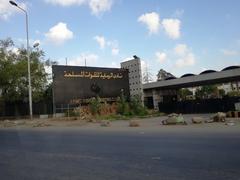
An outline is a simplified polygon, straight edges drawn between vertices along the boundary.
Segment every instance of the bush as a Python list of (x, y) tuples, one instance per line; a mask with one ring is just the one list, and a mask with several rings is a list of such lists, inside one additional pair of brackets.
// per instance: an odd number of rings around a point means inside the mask
[(127, 116), (130, 115), (130, 110), (129, 103), (127, 102), (125, 97), (123, 96), (122, 96), (118, 98), (117, 101), (117, 113), (119, 113), (119, 114)]
[(132, 98), (131, 99), (130, 106), (132, 114), (134, 115), (143, 116), (148, 114), (148, 111), (147, 110), (143, 105), (139, 96), (137, 96)]
[(240, 91), (230, 91), (232, 92), (228, 92), (227, 94), (229, 97), (240, 96)]
[(90, 101), (89, 106), (90, 106), (90, 110), (93, 116), (94, 115), (100, 114), (101, 103), (101, 99), (98, 97), (95, 98), (94, 96)]

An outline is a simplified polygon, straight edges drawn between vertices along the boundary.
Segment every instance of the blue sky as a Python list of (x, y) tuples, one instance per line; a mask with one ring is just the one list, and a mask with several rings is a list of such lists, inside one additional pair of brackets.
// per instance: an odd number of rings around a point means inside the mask
[[(27, 9), (29, 14), (30, 36), (31, 42), (40, 41), (40, 48), (45, 51), (46, 57), (59, 62), (59, 64), (65, 64), (65, 58), (68, 58), (68, 64), (75, 65), (84, 65), (84, 58), (89, 66), (96, 66), (119, 67), (120, 62), (135, 55), (139, 56), (142, 60), (143, 71), (147, 65), (149, 70), (154, 77), (158, 70), (162, 68), (177, 76), (180, 76), (186, 73), (199, 73), (206, 69), (211, 69), (220, 70), (227, 66), (234, 65), (240, 65), (240, 0), (203, 0), (199, 1), (195, 0), (133, 0), (129, 1), (125, 0), (36, 0), (32, 1), (24, 0), (20, 0), (16, 2), (21, 6)], [(0, 39), (11, 37), (15, 42), (18, 47), (25, 43), (24, 15), (17, 9), (9, 4), (7, 0), (0, 0)]]

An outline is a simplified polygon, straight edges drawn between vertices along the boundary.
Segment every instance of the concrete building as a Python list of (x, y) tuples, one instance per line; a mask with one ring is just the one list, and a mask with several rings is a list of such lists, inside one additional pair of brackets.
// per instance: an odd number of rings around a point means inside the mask
[[(145, 84), (143, 85), (144, 93), (144, 98), (149, 102), (147, 103), (152, 104), (152, 105), (154, 109), (158, 109), (158, 103), (160, 102), (175, 101), (177, 96), (177, 91), (182, 88), (190, 88), (195, 87), (193, 91), (197, 90), (195, 88), (201, 86), (205, 85), (218, 84), (232, 84), (228, 82), (238, 82), (239, 82), (240, 76), (240, 66), (229, 66), (231, 67), (227, 67), (220, 71), (207, 70), (203, 72), (198, 75), (190, 74), (186, 74), (182, 76), (179, 78), (173, 78), (161, 81), (154, 82)], [(230, 90), (235, 90), (239, 89), (239, 84), (235, 83), (235, 85), (231, 85), (232, 87), (228, 89)], [(226, 86), (225, 89), (226, 91)]]
[(129, 78), (130, 96), (132, 97), (136, 96), (140, 96), (143, 102), (143, 91), (142, 78), (141, 65), (141, 61), (139, 57), (135, 56), (133, 56), (133, 59), (128, 61), (122, 62), (121, 64), (121, 68), (128, 69), (129, 71)]

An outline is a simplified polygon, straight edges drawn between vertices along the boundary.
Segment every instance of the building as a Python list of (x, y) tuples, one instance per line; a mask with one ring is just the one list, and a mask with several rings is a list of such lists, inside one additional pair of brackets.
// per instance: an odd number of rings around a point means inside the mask
[(224, 84), (223, 88), (221, 88), (225, 90), (225, 93), (239, 90), (240, 68), (240, 66), (230, 66), (225, 68), (220, 71), (208, 70), (204, 71), (197, 75), (193, 74), (185, 74), (179, 78), (173, 78), (175, 77), (170, 78), (160, 81), (149, 83), (143, 85), (144, 91), (144, 98), (148, 105), (145, 105), (155, 109), (159, 109), (159, 103), (175, 103), (177, 100), (177, 93), (179, 89), (184, 88), (191, 88), (194, 96), (197, 88), (206, 85), (214, 85)]
[(141, 65), (141, 61), (139, 57), (135, 56), (133, 56), (133, 59), (128, 61), (122, 62), (121, 64), (121, 68), (128, 69), (129, 73), (129, 80), (130, 96), (132, 97), (136, 96), (140, 96), (142, 101), (143, 101), (143, 91), (142, 78)]

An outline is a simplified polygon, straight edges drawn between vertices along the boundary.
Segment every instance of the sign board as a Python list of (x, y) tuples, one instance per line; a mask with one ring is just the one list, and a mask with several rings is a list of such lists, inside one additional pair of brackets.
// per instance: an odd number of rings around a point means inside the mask
[(55, 105), (66, 104), (77, 104), (84, 100), (94, 97), (99, 96), (100, 98), (113, 99), (119, 97), (123, 92), (125, 96), (129, 97), (129, 85), (128, 70), (124, 69), (116, 68), (102, 68), (96, 67), (74, 66), (63, 66), (55, 65), (52, 67), (53, 73), (53, 87), (54, 103)]

